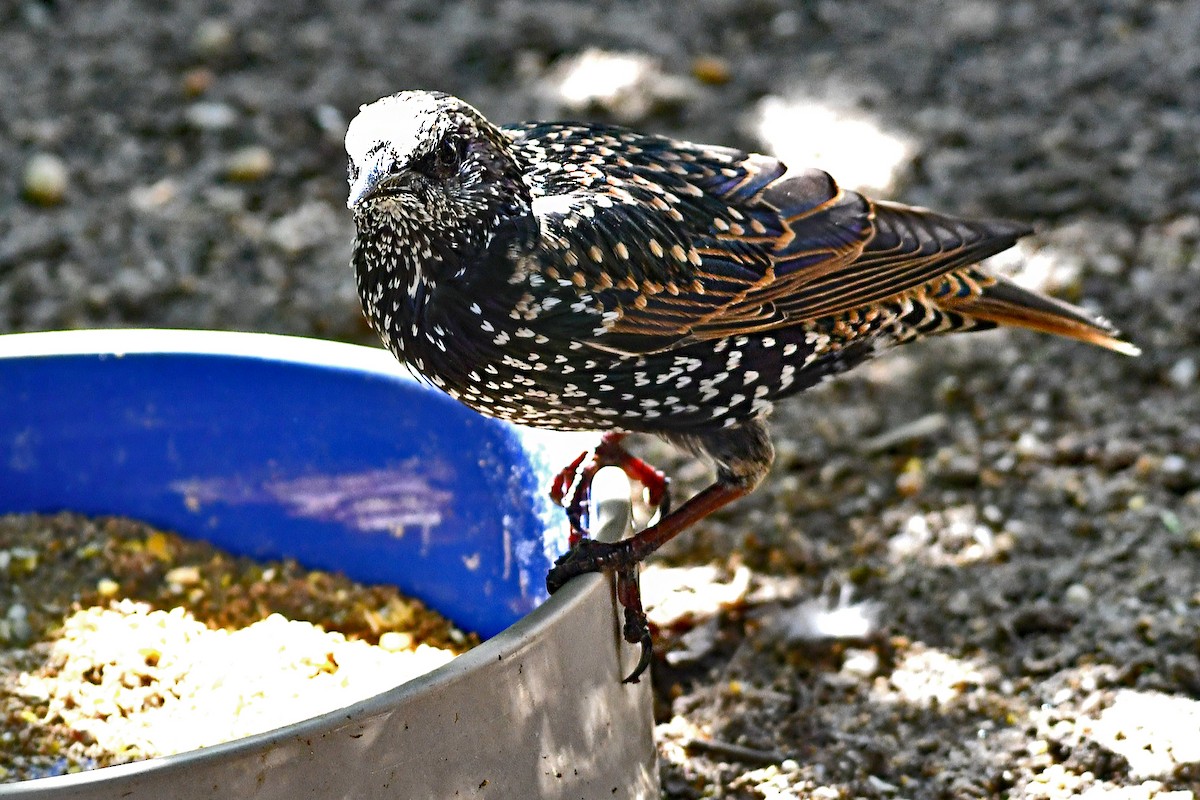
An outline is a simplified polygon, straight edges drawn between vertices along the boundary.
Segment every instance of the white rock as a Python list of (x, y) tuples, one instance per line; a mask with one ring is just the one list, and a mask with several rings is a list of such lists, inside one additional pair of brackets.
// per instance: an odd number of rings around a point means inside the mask
[(26, 165), (23, 176), (23, 190), (26, 198), (36, 204), (46, 206), (59, 205), (64, 199), (69, 185), (69, 177), (66, 165), (61, 159), (54, 155), (46, 153), (39, 153), (30, 158)]

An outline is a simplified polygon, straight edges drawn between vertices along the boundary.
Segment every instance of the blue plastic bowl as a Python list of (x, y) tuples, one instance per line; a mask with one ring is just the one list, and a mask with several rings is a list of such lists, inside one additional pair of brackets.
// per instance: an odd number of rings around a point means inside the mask
[(165, 528), (198, 535), (235, 553), (264, 558), (292, 557), (309, 567), (341, 571), (359, 581), (392, 583), (441, 611), (460, 626), (488, 637), (509, 626), (545, 599), (544, 575), (566, 542), (562, 512), (545, 497), (551, 474), (581, 449), (580, 438), (525, 430), (481, 416), (409, 376), (386, 351), (293, 337), (215, 332), (111, 330), (0, 336), (0, 512), (74, 512), (133, 516)]
[[(141, 330), (0, 335), (0, 512), (73, 512), (128, 515), (253, 557), (294, 557), (306, 566), (341, 571), (358, 580), (392, 583), (489, 640), (438, 669), (355, 704), (289, 726), (200, 750), (75, 774), (0, 785), (0, 797), (28, 800), (138, 800), (254, 797), (260, 800), (398, 797), (652, 798), (658, 794), (649, 684), (622, 685), (639, 653), (622, 643), (611, 583), (599, 575), (583, 575), (543, 604), (545, 572), (567, 542), (564, 515), (545, 496), (555, 471), (595, 440), (593, 435), (551, 434), (517, 428), (480, 416), (410, 378), (385, 350), (261, 334)], [(595, 524), (600, 538), (618, 539), (628, 527), (628, 484), (614, 470), (597, 478)]]

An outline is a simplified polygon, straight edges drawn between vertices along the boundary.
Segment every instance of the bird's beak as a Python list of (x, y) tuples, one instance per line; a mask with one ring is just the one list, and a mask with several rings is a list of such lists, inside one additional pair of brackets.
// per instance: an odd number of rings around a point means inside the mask
[(403, 172), (398, 174), (391, 171), (390, 164), (386, 158), (382, 158), (360, 172), (358, 179), (351, 185), (347, 202), (347, 208), (353, 210), (361, 203), (385, 189), (394, 190), (401, 188), (408, 183), (409, 173)]
[(359, 175), (350, 188), (347, 204), (347, 208), (352, 210), (362, 202), (376, 192), (380, 184), (387, 175), (387, 171), (380, 162), (376, 162), (360, 171)]

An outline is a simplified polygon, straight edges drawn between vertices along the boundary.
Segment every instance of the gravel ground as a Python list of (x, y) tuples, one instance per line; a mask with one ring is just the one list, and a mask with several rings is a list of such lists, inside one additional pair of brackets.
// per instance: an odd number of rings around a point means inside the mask
[[(658, 572), (647, 583), (709, 586), (690, 603), (661, 601), (662, 652), (655, 666), (666, 797), (1193, 797), (1200, 787), (1200, 393), (1200, 4), (1192, 2), (1011, 2), (706, 0), (689, 4), (526, 2), (301, 3), (291, 0), (159, 4), (121, 0), (76, 4), (13, 1), (0, 8), (0, 132), (0, 331), (139, 325), (267, 330), (369, 342), (354, 296), (340, 135), (359, 104), (404, 87), (441, 88), (464, 96), (497, 120), (556, 115), (618, 120), (665, 133), (777, 152), (819, 164), (889, 197), (963, 213), (998, 214), (1035, 222), (1040, 232), (1003, 264), (1029, 282), (1106, 312), (1146, 351), (1138, 360), (1024, 333), (993, 333), (922, 345), (887, 357), (776, 411), (779, 464), (759, 492), (671, 547), (661, 561), (691, 572)], [(700, 486), (704, 472), (647, 442), (687, 488)]]

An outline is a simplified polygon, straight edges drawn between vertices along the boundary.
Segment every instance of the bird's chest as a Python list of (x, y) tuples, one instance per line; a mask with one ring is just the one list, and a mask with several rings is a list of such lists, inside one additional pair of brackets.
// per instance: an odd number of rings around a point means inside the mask
[(374, 248), (380, 236), (373, 236), (358, 244), (355, 255), (356, 277), (363, 310), (370, 324), (395, 355), (434, 384), (458, 396), (465, 385), (474, 381), (479, 365), (497, 360), (506, 343), (516, 338), (516, 322), (503, 310), (517, 303), (521, 295), (519, 287), (509, 285), (500, 266), (479, 260), (461, 264), (448, 263), (448, 258), (431, 265), (427, 254), (414, 247)]
[(462, 312), (453, 306), (462, 300), (454, 290), (423, 274), (419, 268), (399, 265), (388, 271), (358, 270), (359, 293), (363, 303), (363, 310), (371, 326), (398, 357), (430, 378), (454, 366), (450, 356), (453, 349), (469, 344), (474, 337), (472, 331), (462, 329)]

